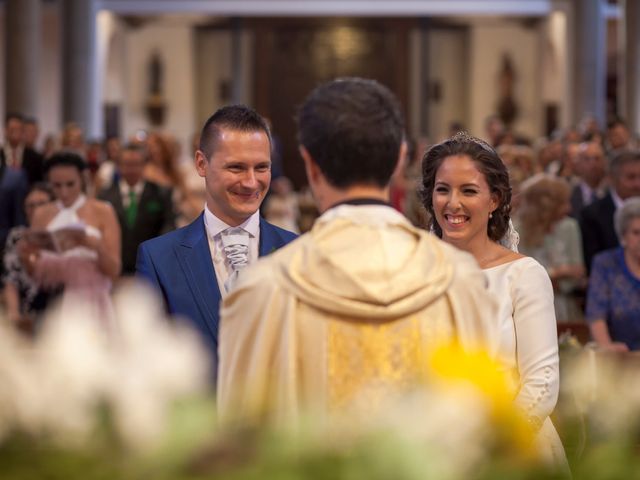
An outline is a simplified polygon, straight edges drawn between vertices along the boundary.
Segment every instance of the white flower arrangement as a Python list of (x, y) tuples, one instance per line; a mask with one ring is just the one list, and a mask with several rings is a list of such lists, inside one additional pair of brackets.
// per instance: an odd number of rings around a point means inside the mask
[(0, 335), (0, 439), (14, 431), (37, 435), (46, 435), (63, 444), (83, 445), (95, 431), (96, 409), (103, 405), (110, 407), (116, 429), (122, 440), (131, 447), (145, 449), (156, 445), (167, 425), (167, 410), (173, 401), (182, 397), (203, 393), (207, 387), (208, 357), (196, 334), (183, 325), (169, 321), (158, 307), (158, 303), (151, 293), (141, 286), (131, 285), (115, 294), (115, 319), (107, 328), (94, 317), (92, 306), (80, 303), (53, 310), (45, 320), (43, 330), (33, 343), (26, 342), (3, 323)]

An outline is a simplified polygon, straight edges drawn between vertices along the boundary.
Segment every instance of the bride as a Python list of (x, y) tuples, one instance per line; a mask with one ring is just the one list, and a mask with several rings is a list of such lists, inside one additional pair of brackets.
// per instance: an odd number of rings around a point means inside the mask
[[(26, 241), (21, 253), (21, 257), (37, 282), (44, 288), (64, 287), (62, 300), (63, 308), (71, 302), (81, 300), (103, 321), (108, 322), (112, 314), (110, 297), (111, 283), (119, 274), (121, 266), (120, 253), (120, 227), (112, 207), (107, 203), (86, 197), (83, 192), (83, 171), (87, 165), (79, 155), (69, 152), (54, 154), (45, 164), (47, 177), (56, 198), (56, 202), (37, 208), (31, 228), (34, 235), (26, 237)], [(32, 239), (42, 238), (43, 231), (50, 232), (58, 241), (52, 249), (44, 248)]]
[(537, 440), (542, 456), (558, 465), (566, 465), (566, 459), (561, 441), (549, 417), (555, 407), (559, 390), (559, 361), (552, 285), (545, 269), (534, 259), (517, 253), (517, 235), (510, 226), (511, 191), (507, 169), (493, 148), (484, 142), (463, 132), (430, 148), (425, 154), (422, 162), (423, 182), (422, 197), (424, 205), (431, 217), (431, 229), (445, 241), (472, 254), (489, 279), (489, 287), (500, 303), (499, 320), (501, 324), (500, 359), (507, 368), (516, 385), (515, 402), (525, 413), (530, 424), (538, 431)]

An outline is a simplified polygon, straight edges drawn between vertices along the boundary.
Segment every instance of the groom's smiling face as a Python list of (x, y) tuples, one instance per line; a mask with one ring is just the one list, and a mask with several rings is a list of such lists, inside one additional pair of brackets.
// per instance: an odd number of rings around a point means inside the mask
[(268, 136), (262, 131), (243, 131), (223, 128), (219, 131), (213, 152), (208, 159), (203, 151), (196, 152), (196, 168), (200, 176), (205, 178), (207, 206), (214, 215), (229, 225), (236, 226), (245, 221), (258, 210), (269, 188), (271, 177), (271, 148)]

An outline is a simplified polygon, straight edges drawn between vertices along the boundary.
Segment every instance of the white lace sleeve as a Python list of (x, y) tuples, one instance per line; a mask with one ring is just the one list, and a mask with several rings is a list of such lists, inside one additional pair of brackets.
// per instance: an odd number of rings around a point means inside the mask
[(513, 302), (513, 317), (516, 335), (516, 353), (520, 382), (520, 387), (515, 403), (523, 408), (528, 415), (542, 421), (553, 412), (557, 399), (559, 390), (559, 364), (556, 323), (552, 285), (545, 269), (533, 259), (529, 259), (512, 286)]

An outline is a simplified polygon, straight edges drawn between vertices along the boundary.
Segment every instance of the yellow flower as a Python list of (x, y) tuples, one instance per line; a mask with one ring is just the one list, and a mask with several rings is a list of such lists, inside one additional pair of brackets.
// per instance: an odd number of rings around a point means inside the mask
[(522, 411), (517, 408), (514, 403), (515, 386), (499, 363), (482, 350), (468, 351), (455, 344), (448, 344), (435, 349), (428, 359), (429, 373), (432, 382), (444, 389), (463, 387), (473, 390), (479, 397), (480, 401), (486, 404), (492, 422), (496, 427), (495, 432), (498, 442), (504, 441), (517, 452), (526, 456), (533, 454), (533, 438), (534, 429)]

